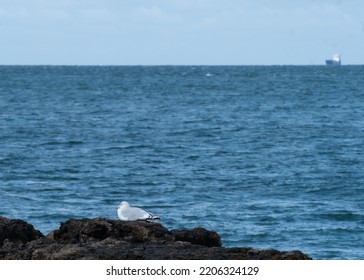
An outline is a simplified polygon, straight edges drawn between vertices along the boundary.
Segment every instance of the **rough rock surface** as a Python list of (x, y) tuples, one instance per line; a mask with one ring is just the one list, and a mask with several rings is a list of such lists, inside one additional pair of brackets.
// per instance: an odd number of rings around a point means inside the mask
[(190, 230), (174, 230), (170, 231), (158, 223), (141, 221), (129, 222), (101, 218), (87, 219), (72, 219), (62, 223), (59, 229), (51, 232), (46, 237), (31, 225), (21, 220), (13, 220), (0, 217), (0, 259), (36, 259), (40, 260), (59, 259), (68, 260), (83, 259), (87, 260), (96, 259), (102, 260), (113, 259), (128, 259), (132, 260), (141, 259), (201, 259), (214, 260), (221, 259), (270, 260), (274, 259), (287, 260), (301, 260), (311, 258), (299, 251), (284, 252), (273, 250), (258, 250), (250, 248), (222, 248), (220, 236), (214, 231), (209, 231), (202, 228), (197, 228)]
[(23, 245), (30, 241), (35, 240), (43, 236), (41, 232), (35, 230), (33, 226), (25, 222), (25, 221), (13, 219), (13, 220), (4, 217), (0, 217), (0, 246), (4, 246), (4, 242), (10, 242)]

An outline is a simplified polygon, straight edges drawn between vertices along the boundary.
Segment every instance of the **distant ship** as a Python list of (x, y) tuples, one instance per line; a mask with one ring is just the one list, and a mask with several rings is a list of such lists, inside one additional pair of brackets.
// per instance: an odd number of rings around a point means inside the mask
[(341, 64), (341, 59), (340, 55), (336, 54), (338, 55), (334, 55), (332, 59), (328, 60), (326, 60), (326, 65), (333, 66), (340, 66)]

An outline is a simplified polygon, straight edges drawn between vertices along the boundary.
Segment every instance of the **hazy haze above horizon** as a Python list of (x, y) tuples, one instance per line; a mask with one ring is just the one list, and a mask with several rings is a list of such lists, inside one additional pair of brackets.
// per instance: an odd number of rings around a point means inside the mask
[(154, 1), (138, 0), (131, 1), (109, 0), (35, 0), (31, 1), (19, 0), (0, 0), (0, 30), (2, 53), (0, 57), (0, 64), (5, 65), (17, 64), (34, 65), (45, 64), (60, 65), (225, 65), (301, 65), (322, 64), (335, 53), (341, 53), (344, 64), (364, 64), (364, 1), (355, 0), (341, 1), (317, 0), (297, 1), (279, 0), (275, 1), (261, 0), (158, 0)]

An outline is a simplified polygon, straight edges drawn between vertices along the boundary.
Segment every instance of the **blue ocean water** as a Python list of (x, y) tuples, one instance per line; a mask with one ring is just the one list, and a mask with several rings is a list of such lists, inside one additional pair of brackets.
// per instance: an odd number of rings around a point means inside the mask
[(162, 217), (161, 221), (168, 229), (202, 227), (215, 230), (221, 235), (224, 247), (249, 247), (284, 250), (299, 249), (316, 259), (364, 259), (364, 66), (325, 67), (317, 66), (172, 66), (136, 67), (16, 66), (0, 66), (0, 216), (27, 220), (45, 234), (59, 227), (59, 223), (71, 218), (98, 217), (117, 218), (115, 207), (122, 199)]

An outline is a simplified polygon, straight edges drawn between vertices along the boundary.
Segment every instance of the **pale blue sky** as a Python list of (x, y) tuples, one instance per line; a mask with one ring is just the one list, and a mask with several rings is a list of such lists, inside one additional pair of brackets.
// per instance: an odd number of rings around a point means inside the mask
[(324, 64), (324, 60), (336, 53), (341, 53), (344, 64), (364, 64), (364, 0), (160, 0), (0, 0), (0, 64), (51, 64), (74, 65), (160, 65), (168, 64), (179, 65), (223, 65)]

